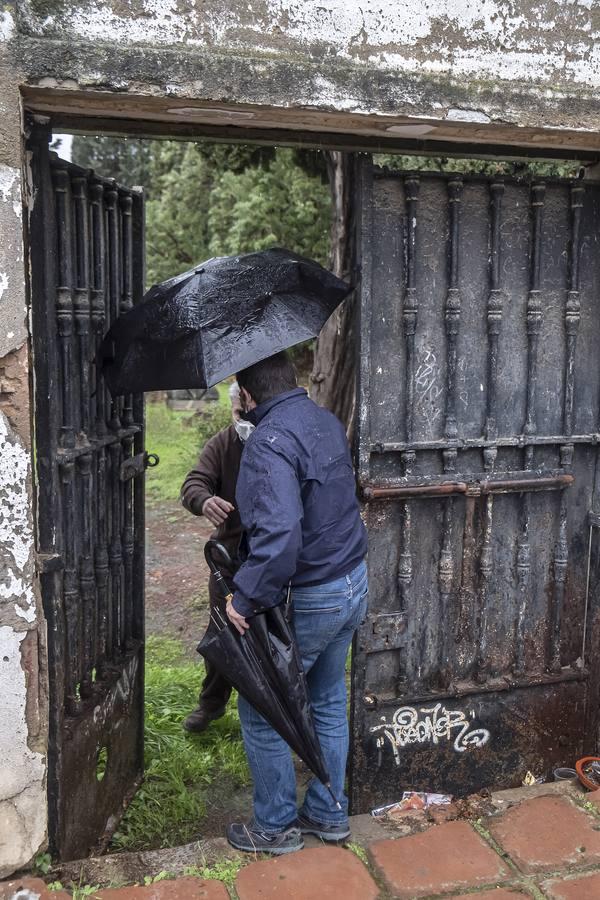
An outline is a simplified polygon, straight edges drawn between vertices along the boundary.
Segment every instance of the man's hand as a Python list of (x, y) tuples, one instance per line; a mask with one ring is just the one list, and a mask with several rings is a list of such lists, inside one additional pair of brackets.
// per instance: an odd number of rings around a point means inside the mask
[(235, 508), (231, 503), (217, 496), (213, 496), (205, 501), (202, 507), (202, 513), (213, 525), (217, 527), (224, 523), (229, 515)]
[(241, 635), (249, 628), (249, 624), (245, 618), (238, 613), (234, 609), (231, 601), (228, 601), (226, 605), (226, 615)]

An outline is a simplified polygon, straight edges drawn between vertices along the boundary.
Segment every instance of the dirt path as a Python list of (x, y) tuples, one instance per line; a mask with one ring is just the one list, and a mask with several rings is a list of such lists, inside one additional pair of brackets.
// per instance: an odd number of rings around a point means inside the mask
[(167, 501), (158, 505), (148, 506), (146, 510), (146, 631), (149, 636), (153, 634), (181, 639), (190, 653), (195, 656), (195, 646), (205, 630), (208, 620), (208, 572), (203, 553), (204, 544), (213, 529), (206, 519), (193, 516), (176, 501)]

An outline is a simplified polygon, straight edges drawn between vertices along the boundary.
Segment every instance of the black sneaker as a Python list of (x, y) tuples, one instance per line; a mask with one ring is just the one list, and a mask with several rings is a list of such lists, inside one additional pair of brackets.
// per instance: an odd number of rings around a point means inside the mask
[(350, 828), (348, 823), (342, 824), (330, 825), (316, 822), (305, 814), (299, 813), (297, 820), (297, 825), (302, 834), (311, 834), (326, 842), (339, 842), (344, 840), (350, 836)]
[(280, 832), (274, 833), (262, 831), (252, 819), (249, 823), (232, 823), (227, 826), (226, 834), (228, 842), (236, 849), (247, 852), (262, 853), (269, 853), (273, 855), (280, 855), (297, 851), (305, 846), (299, 829), (295, 824)]
[(200, 705), (189, 714), (183, 722), (182, 727), (187, 731), (191, 733), (201, 733), (205, 731), (211, 722), (223, 716), (226, 710), (225, 706), (220, 709), (213, 711), (208, 710)]

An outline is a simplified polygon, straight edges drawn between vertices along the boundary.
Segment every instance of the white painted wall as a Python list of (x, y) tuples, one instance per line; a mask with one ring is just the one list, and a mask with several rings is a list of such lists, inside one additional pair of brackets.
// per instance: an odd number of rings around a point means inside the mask
[[(32, 637), (37, 648), (36, 636), (29, 631), (37, 620), (36, 601), (33, 590), (33, 537), (28, 496), (30, 454), (13, 432), (6, 417), (0, 412), (0, 757), (0, 877), (28, 863), (46, 840), (47, 818), (45, 779), (46, 775), (45, 755), (31, 748), (33, 740), (39, 740), (31, 719), (37, 720), (39, 711), (28, 706), (28, 690), (33, 698), (39, 697), (37, 665), (26, 674), (22, 652), (23, 642)], [(33, 717), (27, 717), (28, 708)]]
[[(559, 83), (573, 82), (592, 87), (600, 85), (600, 3), (596, 0), (473, 0), (275, 0), (224, 3), (220, 0), (183, 3), (179, 0), (136, 0), (127, 4), (89, 3), (70, 4), (54, 16), (28, 14), (28, 24), (35, 33), (48, 35), (58, 32), (83, 39), (159, 46), (178, 45), (190, 50), (198, 47), (271, 50), (283, 47), (316, 56), (333, 53), (342, 60), (359, 61), (375, 69), (389, 69), (483, 79), (544, 82), (554, 91)], [(29, 3), (19, 4), (27, 11)]]

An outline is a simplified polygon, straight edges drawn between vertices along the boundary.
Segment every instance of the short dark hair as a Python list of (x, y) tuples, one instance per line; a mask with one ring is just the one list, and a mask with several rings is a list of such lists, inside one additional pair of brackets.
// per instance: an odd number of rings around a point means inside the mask
[(282, 351), (276, 354), (250, 366), (238, 373), (236, 377), (240, 388), (244, 388), (250, 395), (257, 405), (274, 397), (297, 387), (296, 371), (286, 351)]

